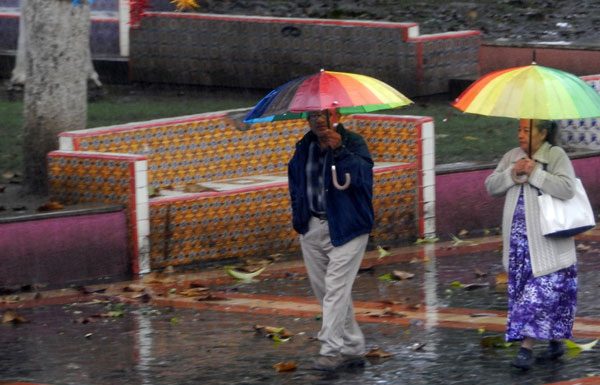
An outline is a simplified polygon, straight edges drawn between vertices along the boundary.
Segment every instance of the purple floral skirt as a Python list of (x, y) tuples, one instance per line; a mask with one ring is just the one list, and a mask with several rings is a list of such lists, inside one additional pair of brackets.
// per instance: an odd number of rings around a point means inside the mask
[(508, 278), (508, 312), (506, 336), (506, 341), (520, 341), (527, 337), (544, 340), (570, 339), (576, 310), (577, 294), (577, 274), (576, 265), (539, 277), (534, 277), (532, 272), (527, 239), (523, 190), (521, 190), (513, 219), (510, 237), (510, 244)]

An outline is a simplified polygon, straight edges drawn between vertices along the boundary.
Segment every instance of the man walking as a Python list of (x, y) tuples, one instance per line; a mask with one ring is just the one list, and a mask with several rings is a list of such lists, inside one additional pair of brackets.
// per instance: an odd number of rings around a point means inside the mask
[[(348, 131), (339, 122), (339, 113), (335, 110), (309, 112), (308, 120), (310, 131), (297, 143), (295, 153), (288, 166), (289, 187), (293, 216), (293, 227), (299, 233), (303, 257), (313, 291), (322, 306), (322, 326), (318, 336), (321, 343), (320, 354), (311, 368), (316, 370), (331, 371), (350, 366), (364, 365), (364, 337), (355, 319), (352, 303), (351, 290), (367, 245), (369, 234), (373, 226), (374, 216), (372, 204), (373, 162), (364, 139), (358, 134)], [(336, 188), (332, 182), (332, 165), (335, 165), (339, 176), (350, 175), (350, 186), (345, 189)]]

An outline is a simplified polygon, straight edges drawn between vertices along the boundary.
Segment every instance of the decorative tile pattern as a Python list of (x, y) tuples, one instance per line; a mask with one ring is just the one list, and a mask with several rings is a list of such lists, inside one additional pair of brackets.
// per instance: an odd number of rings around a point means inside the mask
[(167, 124), (149, 127), (142, 130), (122, 131), (106, 131), (102, 134), (80, 138), (78, 144), (80, 150), (91, 151), (144, 154), (148, 159), (149, 177), (148, 183), (155, 188), (175, 188), (206, 181), (224, 179), (285, 171), (296, 142), (308, 129), (304, 121), (279, 122), (272, 124), (259, 124), (247, 131), (239, 131), (228, 119), (214, 118), (179, 124)]
[[(229, 194), (216, 194), (206, 193), (180, 199), (156, 199), (150, 203), (150, 257), (152, 269), (173, 265), (183, 265), (213, 260), (259, 256), (267, 256), (274, 253), (298, 251), (297, 235), (291, 227), (291, 215), (287, 185), (276, 186)], [(398, 167), (375, 174), (375, 207), (377, 227), (373, 234), (373, 241), (382, 244), (415, 238), (415, 168)]]
[[(559, 129), (559, 140), (562, 146), (566, 148), (592, 150), (600, 150), (600, 118), (589, 118), (585, 119), (571, 119), (558, 121)], [(581, 77), (600, 94), (600, 76), (594, 74), (593, 76)]]
[(133, 178), (131, 167), (132, 160), (104, 158), (95, 158), (94, 153), (87, 156), (83, 154), (70, 154), (57, 152), (49, 154), (48, 161), (50, 191), (53, 198), (67, 204), (74, 204), (84, 202), (91, 202), (114, 203), (128, 205), (133, 192), (131, 182)]

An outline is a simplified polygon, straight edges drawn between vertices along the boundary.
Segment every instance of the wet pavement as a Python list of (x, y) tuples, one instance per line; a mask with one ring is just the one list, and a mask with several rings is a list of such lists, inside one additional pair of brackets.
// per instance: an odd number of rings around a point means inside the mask
[[(318, 354), (319, 344), (314, 338), (320, 327), (320, 309), (314, 301), (301, 263), (296, 260), (278, 262), (268, 266), (255, 283), (239, 283), (226, 276), (221, 268), (199, 273), (155, 275), (139, 281), (61, 290), (0, 297), (0, 313), (11, 310), (29, 322), (0, 324), (0, 384), (14, 383), (99, 385), (112, 384), (150, 385), (217, 384), (424, 384), (488, 385), (600, 384), (599, 347), (583, 352), (572, 351), (559, 362), (538, 364), (527, 373), (508, 366), (517, 351), (517, 346), (493, 347), (488, 342), (501, 337), (504, 329), (506, 301), (503, 289), (494, 282), (501, 269), (498, 238), (482, 238), (465, 245), (448, 243), (392, 249), (390, 256), (379, 259), (376, 252), (368, 253), (354, 287), (355, 309), (369, 348), (378, 347), (393, 355), (389, 358), (369, 359), (364, 369), (324, 375), (308, 370), (312, 359)], [(600, 306), (596, 298), (600, 279), (600, 230), (579, 238), (579, 303), (574, 342), (585, 343), (600, 337)], [(288, 341), (275, 340), (253, 330), (256, 324), (286, 328), (293, 335)], [(415, 274), (414, 278), (400, 281), (385, 281), (382, 275), (398, 270)], [(272, 365), (290, 361), (298, 366), (294, 372), (277, 372)], [(211, 288), (194, 296), (184, 295), (189, 288), (201, 285)], [(210, 300), (197, 300), (208, 292), (212, 294)]]

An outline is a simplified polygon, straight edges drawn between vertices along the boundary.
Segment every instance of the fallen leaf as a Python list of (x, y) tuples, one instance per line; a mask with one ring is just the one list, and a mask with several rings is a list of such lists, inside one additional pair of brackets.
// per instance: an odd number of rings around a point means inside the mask
[(204, 287), (200, 287), (198, 288), (192, 288), (184, 290), (180, 292), (179, 291), (179, 295), (190, 297), (195, 297), (199, 296), (206, 295), (206, 293), (209, 289)]
[(410, 279), (414, 277), (415, 275), (415, 274), (403, 271), (398, 270), (395, 270), (392, 272), (392, 276), (397, 279), (400, 280)]
[(387, 273), (382, 275), (381, 275), (377, 278), (380, 280), (385, 282), (389, 282), (394, 280), (394, 278), (391, 273)]
[(498, 273), (495, 277), (495, 284), (499, 286), (500, 285), (507, 285), (508, 281), (508, 274), (505, 272), (500, 272), (502, 273)]
[(175, 277), (169, 276), (165, 277), (165, 276), (157, 272), (151, 272), (151, 273), (144, 275), (142, 279), (142, 282), (146, 284), (151, 284), (155, 283), (166, 284), (174, 283), (175, 281)]
[(7, 310), (3, 315), (2, 322), (5, 323), (10, 323), (15, 324), (26, 323), (29, 321), (15, 312), (16, 311), (11, 310)]
[(159, 196), (160, 194), (160, 189), (151, 185), (149, 185), (148, 188), (148, 196), (149, 198), (153, 198)]
[(280, 362), (273, 365), (273, 368), (278, 372), (288, 372), (293, 371), (297, 369), (297, 365), (295, 362), (291, 361), (286, 361), (284, 362)]
[(145, 291), (146, 287), (144, 285), (136, 284), (129, 284), (129, 285), (124, 287), (122, 290), (124, 292), (141, 292)]
[(378, 245), (377, 248), (378, 254), (378, 258), (376, 259), (381, 259), (387, 256), (391, 255), (391, 253), (382, 247)]
[(432, 243), (439, 241), (439, 238), (435, 237), (427, 237), (423, 238), (418, 238), (415, 242), (415, 244)]
[(217, 295), (209, 292), (205, 292), (199, 296), (199, 297), (195, 299), (198, 301), (223, 301), (230, 300), (226, 297), (221, 295)]
[(245, 282), (253, 282), (253, 278), (254, 278), (261, 274), (266, 268), (267, 267), (263, 267), (251, 273), (246, 273), (238, 271), (230, 267), (226, 267), (225, 269), (227, 273), (227, 274), (236, 279)]
[(17, 176), (16, 172), (8, 171), (2, 174), (2, 177), (7, 180), (11, 179)]
[(380, 311), (369, 311), (369, 312), (364, 313), (370, 317), (375, 317), (379, 318), (384, 317), (399, 317), (401, 318), (406, 317), (406, 314), (399, 312), (395, 311), (388, 307), (387, 307)]
[(503, 336), (493, 335), (495, 336), (486, 336), (481, 338), (480, 342), (481, 346), (485, 347), (494, 348), (507, 348), (511, 346), (512, 346), (512, 342), (506, 342)]
[(453, 242), (452, 243), (453, 246), (457, 246), (464, 245), (474, 246), (478, 244), (474, 242), (467, 240), (463, 240), (452, 234), (450, 234), (451, 237)]
[(487, 283), (469, 283), (471, 284), (466, 284), (462, 286), (463, 289), (467, 291), (471, 291), (476, 289), (488, 287), (490, 285)]
[(257, 333), (261, 333), (267, 336), (276, 335), (277, 335), (281, 338), (288, 338), (293, 336), (294, 334), (290, 332), (283, 327), (276, 327), (264, 325), (256, 324), (255, 326), (254, 324), (254, 329)]
[(151, 295), (145, 292), (142, 293), (133, 297), (133, 299), (136, 299), (143, 303), (148, 303), (152, 299)]
[(63, 205), (56, 201), (50, 201), (43, 204), (37, 208), (38, 213), (39, 212), (44, 212), (55, 211), (63, 209), (64, 207)]
[(582, 351), (587, 351), (592, 350), (594, 346), (598, 343), (598, 339), (597, 339), (585, 344), (579, 344), (571, 340), (566, 339), (568, 340), (564, 340), (565, 345), (567, 349), (574, 349)]
[(416, 351), (418, 351), (422, 349), (426, 344), (427, 343), (421, 343), (417, 342), (410, 346), (411, 350)]
[(380, 358), (387, 358), (393, 356), (393, 354), (385, 351), (379, 348), (380, 347), (375, 347), (365, 354), (365, 357)]

